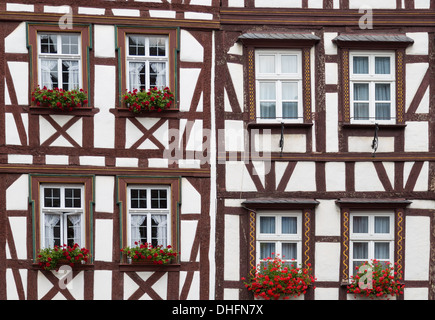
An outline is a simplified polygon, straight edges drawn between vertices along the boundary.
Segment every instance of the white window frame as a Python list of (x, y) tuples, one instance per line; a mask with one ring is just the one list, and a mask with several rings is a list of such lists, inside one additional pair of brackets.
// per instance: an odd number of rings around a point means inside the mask
[[(279, 254), (279, 257), (286, 262), (292, 262), (294, 261), (282, 256), (282, 243), (296, 243), (297, 247), (297, 258), (294, 262), (297, 268), (302, 262), (302, 211), (293, 210), (295, 211), (265, 212), (258, 212), (256, 216), (256, 257), (257, 263), (261, 262), (263, 258), (260, 255), (260, 243), (275, 243), (275, 255)], [(282, 234), (282, 228), (281, 219), (284, 217), (297, 217), (297, 234)], [(276, 233), (272, 234), (261, 233), (260, 223), (261, 217), (275, 217), (275, 229)]]
[[(170, 186), (164, 185), (137, 185), (133, 184), (127, 186), (127, 209), (128, 213), (127, 218), (127, 243), (131, 246), (136, 245), (132, 243), (131, 234), (131, 215), (145, 215), (147, 220), (147, 226), (151, 226), (151, 217), (153, 214), (166, 215), (167, 217), (167, 233), (166, 237), (167, 245), (172, 245), (171, 240), (171, 226), (172, 222), (171, 215), (171, 190)], [(151, 209), (151, 190), (155, 189), (162, 190), (167, 190), (167, 209)], [(138, 190), (147, 190), (147, 208), (131, 208), (131, 189)], [(148, 228), (147, 233), (147, 242), (151, 244), (151, 228)]]
[[(395, 55), (394, 51), (350, 51), (349, 76), (350, 100), (350, 107), (351, 123), (372, 124), (376, 123), (381, 124), (394, 124), (396, 121), (396, 72)], [(375, 99), (375, 83), (381, 83), (390, 84), (390, 102), (391, 106), (390, 113), (390, 120), (375, 119), (376, 112)], [(366, 102), (369, 103), (369, 119), (355, 119), (354, 110), (354, 84), (356, 83), (369, 84), (369, 100)], [(385, 75), (381, 74), (375, 74), (375, 57), (390, 57), (390, 74)], [(354, 57), (368, 57), (369, 61), (369, 74), (354, 74), (354, 62), (353, 64)]]
[[(132, 88), (130, 85), (130, 78), (129, 74), (130, 62), (143, 63), (145, 64), (146, 75), (145, 80), (145, 90), (148, 90), (150, 87), (149, 66), (151, 62), (165, 62), (166, 74), (165, 84), (162, 89), (165, 87), (169, 87), (169, 36), (165, 35), (139, 34), (127, 34), (125, 38), (126, 64), (125, 73), (126, 71), (126, 86), (127, 90), (132, 91), (136, 89), (140, 92), (140, 88)], [(129, 48), (129, 37), (145, 37), (145, 55), (142, 56), (138, 55), (130, 55)], [(149, 56), (149, 38), (165, 38), (165, 56)]]
[[(82, 57), (82, 39), (80, 33), (67, 33), (45, 32), (38, 32), (37, 36), (38, 68), (38, 83), (42, 86), (42, 69), (41, 64), (43, 59), (53, 60), (57, 60), (58, 65), (57, 69), (58, 77), (58, 88), (63, 89), (62, 64), (62, 60), (74, 60), (78, 61), (78, 77), (79, 81), (77, 89), (82, 88), (83, 84)], [(62, 50), (62, 35), (74, 35), (78, 36), (78, 54), (67, 54), (59, 53), (59, 50)], [(41, 53), (41, 35), (54, 35), (57, 37), (57, 41), (58, 53)], [(75, 88), (67, 88), (71, 90)]]
[[(368, 256), (367, 261), (374, 259), (374, 248), (375, 242), (389, 242), (389, 259), (376, 259), (382, 262), (389, 261), (392, 265), (394, 262), (394, 248), (395, 240), (394, 233), (395, 219), (394, 212), (386, 211), (373, 212), (361, 211), (355, 211), (350, 213), (350, 242), (349, 259), (350, 275), (356, 274), (356, 270), (354, 270), (354, 261), (361, 261), (363, 260), (353, 258), (354, 242), (368, 242)], [(375, 217), (389, 217), (390, 226), (389, 226), (389, 234), (377, 234), (374, 232), (375, 224)], [(368, 217), (368, 233), (354, 233), (353, 224), (353, 217)]]
[[(257, 49), (255, 52), (255, 65), (256, 95), (256, 117), (258, 123), (303, 123), (303, 97), (302, 74), (302, 50), (288, 49)], [(297, 115), (297, 119), (293, 119), (283, 118), (282, 97), (282, 83), (287, 82), (297, 83), (298, 87), (298, 97), (297, 102), (298, 106)], [(276, 118), (265, 119), (267, 118), (261, 118), (260, 97), (260, 83), (265, 83), (267, 82), (276, 84), (276, 90), (275, 94), (276, 100), (276, 108), (275, 112)], [(280, 73), (281, 67), (281, 61), (280, 57), (283, 55), (297, 55), (297, 73)], [(275, 58), (275, 73), (260, 73), (260, 55), (273, 55)]]
[[(40, 195), (41, 221), (40, 225), (41, 241), (41, 247), (46, 248), (45, 239), (45, 215), (47, 214), (60, 216), (60, 245), (67, 244), (67, 217), (70, 215), (80, 215), (80, 235), (81, 243), (77, 244), (82, 247), (85, 243), (85, 229), (86, 225), (85, 216), (85, 206), (84, 185), (80, 184), (40, 184)], [(80, 208), (76, 207), (73, 208), (65, 206), (65, 189), (70, 189), (68, 188), (80, 189), (81, 204)], [(45, 207), (44, 195), (46, 187), (48, 189), (53, 188), (60, 189), (60, 207)]]

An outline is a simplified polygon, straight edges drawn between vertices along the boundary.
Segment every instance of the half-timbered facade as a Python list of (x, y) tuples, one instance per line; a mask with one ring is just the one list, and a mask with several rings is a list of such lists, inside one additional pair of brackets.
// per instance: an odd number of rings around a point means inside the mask
[[(200, 0), (58, 1), (10, 0), (0, 4), (0, 299), (196, 300), (253, 299), (242, 283), (260, 259), (276, 253), (313, 267), (317, 285), (302, 297), (308, 300), (352, 300), (346, 289), (355, 266), (363, 260), (375, 259), (396, 263), (406, 286), (401, 299), (434, 299), (434, 191), (435, 2), (431, 0), (398, 0), (376, 1), (342, 0)], [(42, 270), (36, 261), (40, 248), (76, 242), (90, 250), (91, 260), (74, 268), (66, 289), (60, 273)], [(136, 241), (171, 245), (180, 255), (168, 265), (140, 265), (127, 263), (120, 250)], [(130, 111), (123, 100), (124, 92), (166, 86), (174, 93), (174, 103), (167, 109), (136, 114)], [(87, 105), (65, 112), (34, 103), (32, 92), (42, 87), (68, 89), (79, 88), (87, 94)]]

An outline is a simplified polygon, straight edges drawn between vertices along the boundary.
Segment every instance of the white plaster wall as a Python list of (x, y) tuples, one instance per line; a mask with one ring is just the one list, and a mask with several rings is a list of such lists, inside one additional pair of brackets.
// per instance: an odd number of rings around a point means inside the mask
[(69, 163), (69, 156), (65, 155), (46, 155), (45, 157), (45, 161), (47, 165), (68, 165)]
[(233, 120), (225, 120), (225, 143), (224, 150), (220, 145), (219, 148), (220, 151), (245, 151), (245, 132), (244, 125), (243, 121)]
[(6, 9), (7, 11), (22, 12), (33, 12), (34, 10), (34, 5), (23, 4), (15, 3), (7, 3), (6, 5)]
[(338, 93), (325, 93), (326, 115), (326, 152), (338, 152)]
[(323, 0), (308, 0), (308, 8), (319, 9), (323, 8)]
[[(158, 295), (164, 299), (168, 298), (167, 297), (167, 287), (168, 277), (166, 272), (156, 283), (153, 284), (152, 288)], [(124, 300), (128, 299), (139, 288), (138, 284), (131, 279), (126, 273), (124, 276)], [(135, 272), (143, 281), (147, 281), (155, 272)], [(144, 293), (138, 300), (153, 300), (148, 294)]]
[(100, 212), (106, 212), (113, 213), (114, 201), (114, 192), (115, 180), (113, 176), (97, 176), (95, 179), (95, 211)]
[[(183, 219), (180, 223), (180, 261), (187, 262), (191, 261), (191, 253), (195, 236), (197, 232), (198, 221), (183, 221)], [(193, 261), (199, 261), (199, 253), (197, 256), (193, 257)]]
[(404, 253), (405, 264), (404, 277), (405, 281), (415, 280), (424, 281), (429, 279), (430, 248), (430, 217), (414, 216), (407, 216), (405, 223), (405, 255)]
[(244, 79), (243, 66), (242, 64), (228, 63), (227, 64), (231, 78), (235, 91), (239, 105), (243, 111), (244, 101)]
[(339, 298), (339, 289), (335, 288), (322, 288), (316, 287), (316, 288), (314, 291), (314, 296), (315, 300), (338, 300)]
[[(424, 162), (419, 175), (415, 184), (413, 191), (426, 191), (428, 190), (429, 182), (429, 167), (428, 162)], [(404, 167), (404, 186), (405, 186), (410, 173), (414, 164), (414, 162), (405, 162)]]
[(406, 48), (406, 54), (417, 55), (426, 55), (428, 54), (429, 46), (429, 38), (428, 33), (424, 32), (414, 32), (410, 33), (406, 33), (406, 35), (414, 40), (413, 44)]
[(429, 133), (428, 128), (429, 130), (428, 122), (412, 122), (408, 121), (405, 130), (405, 152), (415, 152), (422, 151), (427, 152), (429, 149)]
[(186, 178), (182, 178), (181, 207), (181, 214), (201, 214), (201, 195), (192, 185)]
[(326, 191), (346, 191), (346, 170), (345, 163), (335, 162), (327, 162), (325, 165), (325, 175), (326, 187)]
[(224, 294), (223, 299), (226, 300), (239, 300), (239, 289), (236, 289), (224, 288)]
[(255, 7), (273, 7), (292, 8), (301, 8), (302, 6), (302, 0), (255, 0)]
[[(112, 66), (95, 65), (94, 106), (100, 109), (100, 112), (94, 115), (94, 146), (97, 148), (114, 148), (115, 132), (115, 127), (113, 114), (111, 114), (109, 110), (115, 107), (116, 95), (117, 94), (116, 87), (116, 68)], [(105, 134), (98, 134), (103, 132)]]
[(23, 105), (29, 105), (28, 95), (29, 97), (29, 66), (28, 62), (8, 61), (7, 64), (9, 68), (14, 86), (15, 92), (16, 92), (17, 100), (18, 104)]
[(28, 210), (28, 199), (29, 193), (28, 176), (27, 174), (23, 174), (16, 180), (10, 186), (6, 191), (6, 210)]
[(349, 0), (349, 8), (352, 9), (358, 9), (362, 7), (364, 8), (379, 9), (395, 9), (396, 7), (396, 0), (385, 0), (381, 1), (375, 0)]
[(305, 162), (301, 161), (297, 163), (295, 168), (286, 187), (285, 191), (316, 191), (316, 184), (315, 175), (316, 171), (315, 166), (315, 162)]
[[(368, 137), (348, 136), (348, 152), (367, 152), (372, 153), (373, 149), (371, 148), (373, 137)], [(378, 137), (378, 146), (377, 153), (386, 152), (394, 152), (394, 148), (395, 138), (393, 137)]]
[(114, 16), (134, 17), (139, 17), (140, 15), (140, 10), (130, 9), (112, 9), (112, 12)]
[[(226, 190), (229, 191), (257, 191), (257, 190), (245, 166), (245, 163), (241, 161), (227, 161), (225, 165), (225, 172)], [(237, 176), (237, 179), (233, 178)]]
[(406, 109), (408, 109), (415, 95), (415, 94), (419, 87), (428, 69), (429, 65), (428, 63), (407, 63), (406, 66)]
[(94, 300), (111, 300), (112, 298), (112, 271), (108, 270), (95, 270), (94, 273)]
[(26, 44), (26, 26), (25, 22), (23, 22), (19, 24), (17, 28), (6, 37), (4, 41), (5, 47), (5, 52), (8, 53), (28, 53), (28, 50)]
[(172, 19), (176, 18), (176, 11), (170, 10), (149, 10), (150, 17), (155, 18), (168, 18)]
[(341, 243), (335, 243), (319, 242), (315, 244), (315, 259), (314, 259), (316, 274), (317, 281), (339, 281), (340, 259), (340, 253)]
[(78, 14), (96, 15), (104, 15), (105, 13), (105, 9), (103, 8), (84, 7), (83, 7), (79, 7), (78, 10)]
[(240, 219), (238, 215), (225, 215), (224, 218), (225, 223), (224, 224), (225, 228), (224, 237), (224, 280), (232, 281), (236, 281), (240, 280), (240, 227)]
[(94, 25), (94, 35), (95, 42), (94, 49), (94, 53), (96, 57), (115, 57), (115, 33), (114, 26), (106, 25)]
[[(280, 152), (281, 150), (279, 142), (280, 142), (281, 136), (280, 134), (260, 134), (254, 133), (254, 143), (255, 151), (260, 152)], [(303, 153), (307, 152), (306, 135), (304, 134), (283, 134), (283, 152), (296, 153)]]
[[(11, 113), (5, 113), (5, 124), (6, 128), (5, 132), (6, 138), (6, 144), (13, 145), (22, 145), (19, 135), (16, 123), (14, 117)], [(26, 139), (28, 139), (28, 114), (22, 114), (17, 117), (21, 117), (22, 123), (23, 124), (26, 136)]]
[[(180, 131), (181, 133), (185, 130), (186, 126), (191, 126), (190, 133), (188, 136), (188, 139), (186, 145), (186, 150), (195, 151), (202, 151), (204, 146), (203, 145), (203, 120), (199, 119), (194, 121), (193, 126), (192, 123), (187, 124), (187, 119), (180, 119)], [(180, 134), (180, 144), (182, 139), (182, 134)]]
[(430, 7), (430, 0), (414, 0), (414, 3), (415, 9), (429, 9)]
[(192, 34), (185, 30), (181, 30), (180, 35), (180, 60), (190, 62), (203, 62), (204, 56), (204, 49), (200, 43), (192, 36)]
[[(7, 269), (6, 270), (6, 299), (9, 300), (17, 300), (20, 298), (19, 297), (15, 280), (15, 278), (13, 273), (13, 269), (9, 268)], [(27, 270), (23, 269), (18, 269), (18, 275), (22, 283), (24, 291), (24, 297), (26, 300), (27, 296)]]
[(197, 68), (180, 68), (180, 87), (179, 96), (180, 100), (179, 105), (180, 111), (189, 111), (191, 106), (192, 99), (198, 79), (201, 70)]
[(372, 162), (356, 162), (355, 165), (355, 191), (385, 191), (384, 187), (380, 181), (375, 168)]
[(32, 164), (33, 162), (33, 156), (31, 155), (12, 154), (8, 154), (8, 163), (13, 164)]
[(228, 2), (228, 6), (231, 7), (244, 7), (244, 0), (229, 0)]
[[(18, 259), (27, 259), (27, 217), (8, 217), (9, 222), (11, 229), (15, 247)], [(8, 247), (10, 245), (8, 241)]]
[(404, 290), (404, 300), (428, 300), (429, 295), (429, 291), (428, 288), (411, 288), (405, 287)]
[[(193, 277), (191, 283), (190, 289), (188, 293), (186, 301), (187, 300), (200, 300), (199, 294), (200, 292), (200, 284), (199, 273), (200, 272), (196, 271), (193, 273)], [(187, 276), (187, 272), (181, 270), (180, 275), (180, 289), (179, 294), (181, 295)]]
[(101, 156), (81, 156), (80, 155), (79, 160), (80, 165), (85, 166), (105, 166), (105, 157)]
[(139, 159), (137, 158), (116, 158), (115, 161), (117, 167), (138, 167)]
[[(84, 300), (84, 273), (80, 272), (75, 276), (73, 280), (66, 285), (67, 289), (76, 300)], [(43, 298), (53, 287), (53, 285), (40, 270), (37, 277), (37, 286), (38, 290), (37, 295), (38, 299)], [(60, 270), (59, 272), (52, 271), (53, 275), (57, 277), (61, 281), (65, 284), (65, 280), (61, 279), (67, 275)], [(66, 297), (60, 292), (53, 297), (53, 300), (66, 300)]]
[(341, 223), (340, 214), (340, 208), (336, 205), (335, 200), (317, 200), (320, 202), (316, 208), (316, 212), (315, 227), (315, 236), (340, 236), (340, 221)]
[(325, 84), (338, 84), (338, 64), (336, 63), (325, 63)]
[(113, 220), (109, 219), (95, 219), (95, 261), (105, 261), (109, 262), (112, 261), (113, 239)]
[(336, 55), (337, 53), (337, 46), (332, 41), (334, 38), (338, 36), (338, 33), (334, 32), (325, 32), (324, 35), (324, 44), (325, 54), (330, 55)]

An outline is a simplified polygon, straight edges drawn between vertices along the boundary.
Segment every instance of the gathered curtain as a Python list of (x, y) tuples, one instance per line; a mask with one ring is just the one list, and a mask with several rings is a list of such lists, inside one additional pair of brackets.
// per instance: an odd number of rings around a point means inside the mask
[(44, 224), (45, 230), (45, 246), (46, 248), (50, 247), (54, 247), (55, 244), (54, 227), (59, 223), (60, 219), (60, 215), (54, 214), (45, 214)]

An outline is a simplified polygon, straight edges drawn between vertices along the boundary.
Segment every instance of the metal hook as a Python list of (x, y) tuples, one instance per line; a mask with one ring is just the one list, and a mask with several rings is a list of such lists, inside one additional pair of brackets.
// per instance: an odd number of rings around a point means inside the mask
[(284, 124), (282, 121), (281, 126), (281, 137), (279, 142), (279, 146), (281, 150), (280, 153), (280, 157), (282, 157), (283, 148), (284, 144)]
[(375, 125), (375, 131), (374, 136), (371, 147), (373, 150), (372, 156), (375, 157), (375, 154), (377, 150), (379, 142), (378, 135), (378, 133), (379, 127), (377, 123)]

